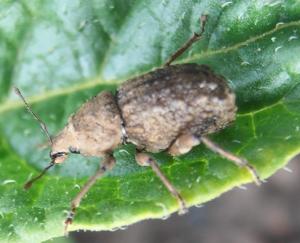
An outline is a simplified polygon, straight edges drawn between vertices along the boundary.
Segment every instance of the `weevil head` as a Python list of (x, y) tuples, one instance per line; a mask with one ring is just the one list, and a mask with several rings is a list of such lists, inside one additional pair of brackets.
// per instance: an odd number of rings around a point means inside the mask
[(15, 92), (23, 101), (27, 109), (30, 113), (36, 119), (47, 136), (52, 147), (50, 154), (50, 164), (37, 176), (27, 182), (24, 186), (25, 189), (29, 189), (35, 181), (39, 179), (54, 165), (63, 162), (68, 157), (69, 153), (80, 153), (84, 155), (101, 157), (108, 152), (110, 152), (122, 142), (122, 119), (114, 96), (109, 92), (102, 92), (84, 104), (82, 106), (76, 113), (69, 118), (69, 121), (65, 128), (53, 139), (48, 132), (47, 126), (45, 124), (33, 111), (18, 88), (15, 88)]
[(70, 152), (69, 148), (71, 144), (74, 144), (75, 142), (75, 136), (73, 135), (74, 133), (70, 128), (69, 123), (53, 140), (53, 142), (50, 154), (51, 161), (52, 161), (56, 164), (58, 164), (64, 162), (67, 158)]
[(102, 156), (106, 153), (111, 151), (115, 148), (122, 142), (121, 119), (118, 108), (113, 95), (109, 92), (102, 92), (85, 103), (81, 107), (75, 114), (70, 117), (67, 125), (53, 140), (51, 155), (54, 159), (55, 163), (61, 163), (66, 159), (69, 153), (79, 153), (86, 156), (94, 156), (98, 157)]

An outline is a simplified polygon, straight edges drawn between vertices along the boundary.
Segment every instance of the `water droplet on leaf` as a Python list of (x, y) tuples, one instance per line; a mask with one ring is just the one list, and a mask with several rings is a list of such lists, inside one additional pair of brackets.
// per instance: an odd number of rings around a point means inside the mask
[(230, 1), (223, 3), (221, 6), (221, 8), (224, 8), (229, 5), (233, 3), (232, 1)]
[(10, 179), (6, 179), (8, 180), (4, 180), (2, 183), (2, 185), (8, 185), (6, 184), (16, 183), (16, 180)]

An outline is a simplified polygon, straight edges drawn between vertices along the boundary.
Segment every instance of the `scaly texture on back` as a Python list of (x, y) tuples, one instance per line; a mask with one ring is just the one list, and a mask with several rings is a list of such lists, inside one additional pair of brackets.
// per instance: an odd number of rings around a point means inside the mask
[(175, 140), (178, 135), (185, 133), (192, 133), (200, 136), (205, 134), (212, 133), (225, 127), (229, 123), (234, 120), (236, 111), (235, 101), (235, 97), (222, 77), (215, 75), (207, 66), (194, 64), (186, 64), (182, 65), (174, 65), (162, 68), (127, 81), (118, 88), (117, 99), (125, 123), (125, 127), (129, 141), (134, 143), (140, 148), (151, 152), (155, 152), (166, 149)]

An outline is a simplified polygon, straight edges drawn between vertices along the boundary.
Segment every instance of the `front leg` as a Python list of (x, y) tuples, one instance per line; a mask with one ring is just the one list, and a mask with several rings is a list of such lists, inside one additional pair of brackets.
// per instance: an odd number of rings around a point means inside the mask
[(91, 176), (84, 186), (82, 188), (75, 198), (72, 200), (71, 204), (71, 208), (69, 214), (66, 219), (65, 222), (65, 235), (67, 235), (68, 231), (68, 227), (73, 221), (75, 214), (76, 208), (79, 206), (82, 199), (99, 178), (100, 178), (104, 175), (106, 171), (110, 170), (114, 167), (115, 163), (115, 159), (110, 155), (108, 154), (104, 156), (104, 157), (100, 167), (97, 171), (95, 175)]

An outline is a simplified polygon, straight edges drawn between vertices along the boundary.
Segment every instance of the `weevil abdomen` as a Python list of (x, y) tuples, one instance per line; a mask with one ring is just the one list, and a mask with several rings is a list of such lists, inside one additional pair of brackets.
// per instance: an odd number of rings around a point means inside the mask
[(207, 66), (195, 64), (185, 64), (168, 66), (129, 80), (120, 86), (117, 93), (117, 100), (125, 125), (128, 140), (139, 147), (151, 152), (156, 152), (162, 150), (167, 149), (170, 145), (180, 134), (191, 133), (199, 136), (215, 132), (225, 127), (235, 119), (236, 110), (235, 101), (235, 96), (223, 78), (213, 73)]

